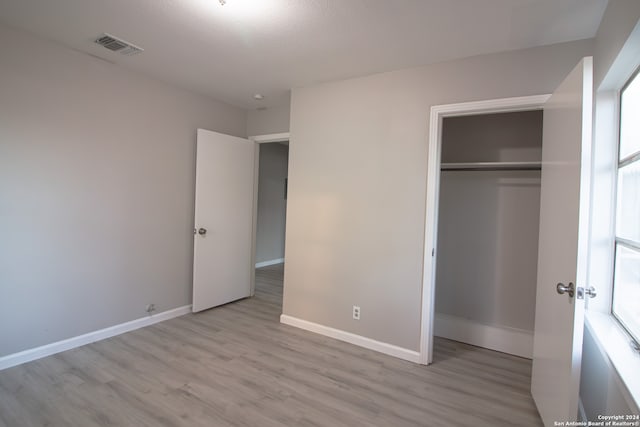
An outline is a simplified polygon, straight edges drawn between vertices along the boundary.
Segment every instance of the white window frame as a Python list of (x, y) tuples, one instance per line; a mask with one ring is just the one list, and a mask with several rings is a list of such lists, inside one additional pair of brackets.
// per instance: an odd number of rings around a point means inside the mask
[(629, 38), (620, 51), (616, 59), (610, 64), (599, 82), (594, 94), (594, 141), (592, 161), (592, 186), (591, 245), (589, 265), (589, 286), (594, 286), (597, 291), (597, 297), (586, 301), (585, 326), (594, 340), (610, 372), (616, 372), (613, 378), (614, 385), (608, 385), (620, 391), (629, 408), (640, 408), (640, 378), (637, 374), (640, 370), (640, 355), (630, 344), (629, 336), (612, 313), (612, 309), (615, 243), (615, 224), (617, 181), (619, 159), (620, 103), (622, 90), (640, 68), (640, 27), (638, 27)]
[(613, 237), (614, 243), (612, 256), (614, 268), (612, 268), (610, 308), (610, 313), (629, 337), (630, 344), (636, 351), (640, 351), (640, 335), (636, 335), (614, 311), (615, 287), (615, 268), (618, 246), (624, 246), (631, 250), (640, 251), (640, 245), (636, 242), (622, 238), (617, 235), (616, 228), (618, 189), (617, 185), (620, 171), (620, 169), (633, 163), (640, 162), (640, 150), (622, 159), (620, 157), (620, 150), (622, 139), (622, 94), (636, 78), (640, 78), (640, 66), (633, 73), (626, 81), (617, 93), (617, 101), (618, 105), (617, 112), (617, 126), (618, 130), (617, 135), (616, 153), (615, 188), (614, 192), (615, 198), (613, 218), (614, 218)]

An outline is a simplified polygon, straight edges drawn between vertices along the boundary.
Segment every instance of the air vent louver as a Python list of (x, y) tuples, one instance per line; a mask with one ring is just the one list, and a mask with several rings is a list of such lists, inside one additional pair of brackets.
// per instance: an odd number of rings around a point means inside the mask
[(133, 55), (142, 52), (144, 49), (111, 35), (107, 33), (104, 33), (95, 40), (95, 43), (100, 45), (112, 51), (120, 53), (124, 55)]

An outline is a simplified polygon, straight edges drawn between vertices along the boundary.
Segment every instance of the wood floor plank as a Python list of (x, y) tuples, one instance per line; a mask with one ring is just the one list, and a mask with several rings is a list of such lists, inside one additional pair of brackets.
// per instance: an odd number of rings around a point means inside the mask
[(0, 427), (29, 426), (266, 426), (350, 427), (391, 426), (540, 426), (541, 422), (529, 392), (531, 364), (528, 360), (442, 339), (435, 339), (435, 362), (428, 368), (278, 323), (281, 312), (283, 266), (277, 265), (257, 269), (256, 296), (196, 314), (190, 314), (0, 372)]

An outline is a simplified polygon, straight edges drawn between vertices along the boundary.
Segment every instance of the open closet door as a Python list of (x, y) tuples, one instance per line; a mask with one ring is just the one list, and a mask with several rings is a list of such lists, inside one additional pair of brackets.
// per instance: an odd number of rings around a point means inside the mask
[(196, 312), (250, 296), (253, 277), (253, 253), (254, 199), (256, 144), (249, 140), (205, 130), (197, 129), (196, 189), (194, 243), (193, 301), (192, 310)]
[(532, 381), (532, 394), (545, 426), (553, 426), (555, 421), (577, 420), (584, 316), (585, 294), (584, 289), (589, 287), (587, 273), (589, 246), (589, 211), (592, 117), (592, 57), (582, 60), (551, 96), (544, 108), (539, 247)]

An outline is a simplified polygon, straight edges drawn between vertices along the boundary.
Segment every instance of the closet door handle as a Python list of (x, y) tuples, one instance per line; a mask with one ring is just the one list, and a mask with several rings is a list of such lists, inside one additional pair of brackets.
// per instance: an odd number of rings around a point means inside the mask
[(575, 285), (571, 282), (567, 285), (562, 284), (564, 283), (558, 283), (556, 287), (557, 293), (562, 295), (563, 294), (567, 293), (570, 298), (573, 298), (575, 293)]

